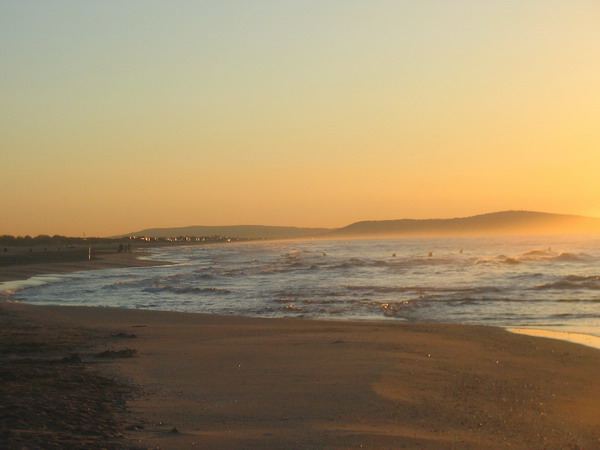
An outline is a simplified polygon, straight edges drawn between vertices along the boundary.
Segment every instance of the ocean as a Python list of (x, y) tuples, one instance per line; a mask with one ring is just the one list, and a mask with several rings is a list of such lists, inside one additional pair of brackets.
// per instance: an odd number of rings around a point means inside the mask
[(478, 237), (405, 239), (269, 241), (154, 249), (150, 259), (173, 261), (174, 265), (99, 270), (35, 277), (29, 280), (0, 284), (0, 289), (9, 300), (37, 304), (78, 305), (194, 312), (233, 315), (321, 319), (464, 323), (575, 332), (600, 336), (600, 237), (520, 237)]

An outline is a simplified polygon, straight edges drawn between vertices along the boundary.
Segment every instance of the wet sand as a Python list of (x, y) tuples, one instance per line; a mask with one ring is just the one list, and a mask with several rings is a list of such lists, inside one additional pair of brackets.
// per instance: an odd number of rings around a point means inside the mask
[(18, 280), (24, 280), (34, 276), (49, 274), (56, 274), (96, 269), (128, 267), (153, 266), (169, 264), (169, 262), (138, 259), (147, 253), (147, 249), (136, 249), (131, 252), (101, 251), (94, 252), (92, 260), (88, 260), (87, 250), (76, 249), (80, 251), (61, 251), (62, 255), (67, 261), (61, 262), (56, 260), (56, 252), (43, 253), (39, 251), (35, 254), (35, 263), (14, 264), (0, 265), (0, 282)]
[(600, 337), (590, 334), (570, 332), (571, 331), (560, 331), (529, 328), (507, 328), (507, 330), (512, 332), (531, 336), (535, 336), (561, 340), (575, 343), (593, 348), (600, 349)]
[[(121, 413), (118, 404), (106, 407), (121, 419), (107, 434), (106, 441), (149, 448), (402, 448), (462, 449), (499, 448), (598, 448), (600, 444), (600, 386), (597, 382), (600, 350), (556, 340), (514, 334), (498, 328), (462, 325), (316, 321), (292, 319), (264, 319), (118, 309), (1, 304), (2, 313), (34, 325), (44, 343), (56, 342), (56, 328), (86, 335), (86, 351), (80, 350), (86, 372), (114, 380), (127, 380), (139, 393), (125, 398), (128, 414)], [(31, 395), (51, 404), (54, 393), (37, 391)], [(94, 355), (108, 350), (108, 362), (98, 363)], [(61, 416), (65, 424), (82, 414), (75, 412)], [(44, 417), (29, 426), (44, 424)]]

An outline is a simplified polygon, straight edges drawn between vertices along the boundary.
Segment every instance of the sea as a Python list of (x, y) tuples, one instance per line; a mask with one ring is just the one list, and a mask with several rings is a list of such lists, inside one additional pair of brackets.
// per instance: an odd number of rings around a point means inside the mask
[(77, 305), (267, 317), (404, 322), (444, 322), (491, 325), (512, 328), (527, 328), (584, 334), (600, 337), (600, 236), (516, 236), (512, 237), (461, 237), (394, 239), (272, 241), (201, 245), (153, 249), (146, 258), (173, 263), (169, 265), (96, 270), (34, 277), (28, 280), (1, 283), (0, 290), (5, 300), (36, 304)]

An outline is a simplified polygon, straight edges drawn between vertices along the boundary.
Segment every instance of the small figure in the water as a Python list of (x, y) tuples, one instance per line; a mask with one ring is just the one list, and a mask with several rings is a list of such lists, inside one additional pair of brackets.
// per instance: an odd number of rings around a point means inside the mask
[(462, 254), (463, 252), (463, 248), (462, 250), (461, 248), (459, 253)]
[(432, 257), (433, 256), (433, 252), (429, 252), (428, 257)]
[(394, 253), (393, 252), (392, 257), (396, 257), (396, 253)]

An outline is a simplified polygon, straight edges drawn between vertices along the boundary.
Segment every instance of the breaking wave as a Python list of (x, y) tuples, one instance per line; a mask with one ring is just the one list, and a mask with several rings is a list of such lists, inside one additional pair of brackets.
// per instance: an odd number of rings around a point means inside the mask
[(385, 286), (353, 285), (344, 285), (345, 288), (352, 291), (363, 291), (375, 293), (399, 293), (408, 292), (421, 293), (425, 292), (466, 293), (481, 293), (492, 292), (494, 293), (499, 292), (503, 289), (496, 287), (487, 286), (464, 288), (450, 288), (436, 287), (414, 286)]
[(600, 276), (585, 276), (569, 275), (556, 282), (542, 284), (535, 287), (535, 289), (541, 290), (548, 289), (581, 289), (600, 290)]
[(219, 294), (217, 295), (228, 294), (232, 292), (228, 289), (212, 287), (202, 287), (180, 286), (173, 286), (160, 283), (155, 283), (150, 287), (144, 288), (143, 291), (153, 293), (168, 292), (178, 294)]

